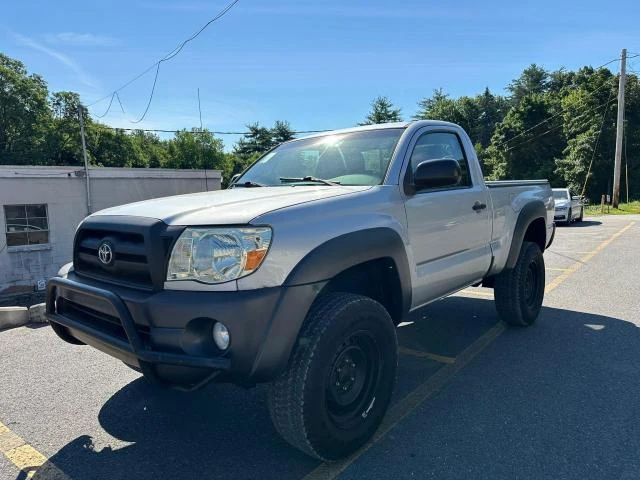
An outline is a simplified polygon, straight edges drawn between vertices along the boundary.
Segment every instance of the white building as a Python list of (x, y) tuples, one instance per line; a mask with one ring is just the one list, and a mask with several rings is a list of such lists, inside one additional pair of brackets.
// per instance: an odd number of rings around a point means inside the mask
[[(77, 226), (88, 213), (87, 183), (84, 169), (80, 167), (46, 167), (0, 166), (0, 299), (9, 295), (36, 291), (44, 288), (47, 279), (56, 274), (60, 266), (71, 261), (73, 237)], [(113, 206), (152, 198), (211, 190), (219, 190), (221, 186), (221, 171), (207, 170), (138, 169), (130, 168), (89, 168), (89, 187), (92, 212)]]

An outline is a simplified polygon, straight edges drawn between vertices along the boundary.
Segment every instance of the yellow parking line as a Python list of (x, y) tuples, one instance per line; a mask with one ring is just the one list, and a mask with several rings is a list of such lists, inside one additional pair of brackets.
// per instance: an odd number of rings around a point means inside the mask
[(503, 323), (498, 323), (474, 342), (458, 356), (455, 363), (446, 365), (389, 410), (380, 426), (371, 441), (366, 445), (346, 459), (332, 463), (323, 463), (303, 478), (307, 480), (326, 480), (333, 479), (346, 469), (373, 445), (380, 440), (401, 421), (426, 400), (433, 396), (451, 381), (453, 377), (475, 357), (493, 342), (505, 329)]
[(399, 347), (399, 352), (403, 354), (420, 358), (424, 358), (442, 363), (449, 364), (455, 363), (456, 359), (455, 357), (450, 357), (412, 349), (404, 347)]
[[(633, 226), (636, 222), (631, 222), (619, 230), (607, 239), (601, 242), (595, 249), (590, 252), (584, 252), (584, 256), (582, 257), (564, 272), (550, 282), (545, 289), (545, 293), (549, 293), (563, 283), (569, 277), (583, 266), (583, 264), (589, 261), (598, 253), (609, 245), (613, 241)], [(580, 252), (572, 252), (576, 254)]]
[(45, 480), (71, 480), (68, 476), (52, 463), (48, 459), (11, 430), (4, 424), (0, 421), (0, 452), (12, 463), (23, 472), (25, 478), (31, 478), (37, 473), (37, 478)]
[(584, 251), (564, 250), (547, 250), (551, 253), (566, 255), (572, 254), (577, 255), (584, 255), (593, 253), (593, 251)]
[(479, 296), (483, 297), (494, 298), (494, 296), (492, 292), (491, 293), (477, 290), (473, 289), (466, 289), (458, 292), (455, 294), (459, 294), (466, 295), (464, 294)]

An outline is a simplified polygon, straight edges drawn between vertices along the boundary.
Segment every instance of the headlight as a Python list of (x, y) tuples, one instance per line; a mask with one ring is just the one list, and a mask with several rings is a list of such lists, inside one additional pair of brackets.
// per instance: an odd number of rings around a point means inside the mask
[(259, 267), (263, 260), (271, 243), (272, 231), (270, 227), (249, 227), (245, 228), (188, 228), (181, 234), (173, 248), (169, 262), (167, 273), (167, 281), (182, 280), (195, 280), (207, 283), (220, 283), (236, 279), (252, 273)]

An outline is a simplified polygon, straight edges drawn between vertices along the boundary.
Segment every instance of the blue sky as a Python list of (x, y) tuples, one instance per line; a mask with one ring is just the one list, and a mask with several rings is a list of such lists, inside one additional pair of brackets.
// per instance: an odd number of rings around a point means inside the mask
[[(277, 119), (288, 120), (296, 130), (347, 127), (362, 121), (374, 96), (385, 95), (401, 108), (406, 119), (415, 113), (417, 101), (441, 87), (451, 95), (474, 95), (487, 87), (498, 93), (531, 62), (552, 69), (563, 67), (571, 69), (587, 64), (597, 66), (619, 55), (621, 47), (640, 53), (640, 2), (631, 0), (613, 2), (546, 0), (525, 3), (516, 1), (402, 2), (378, 1), (241, 0), (236, 7), (185, 48), (179, 56), (162, 65), (153, 103), (141, 128), (177, 128), (198, 126), (197, 87), (201, 93), (203, 125), (211, 130), (243, 130), (243, 124), (258, 121), (269, 126)], [(5, 2), (0, 20), (0, 51), (24, 62), (30, 71), (42, 74), (52, 90), (71, 90), (79, 92), (85, 104), (91, 104), (144, 70), (201, 27), (225, 5), (227, 1), (186, 0), (36, 1)], [(129, 127), (143, 113), (153, 81), (152, 71), (119, 93), (126, 114), (115, 104), (103, 121), (114, 126)], [(92, 114), (103, 114), (109, 104), (108, 99), (90, 108)], [(630, 63), (633, 69), (640, 70), (640, 58)], [(236, 137), (223, 137), (228, 149)]]

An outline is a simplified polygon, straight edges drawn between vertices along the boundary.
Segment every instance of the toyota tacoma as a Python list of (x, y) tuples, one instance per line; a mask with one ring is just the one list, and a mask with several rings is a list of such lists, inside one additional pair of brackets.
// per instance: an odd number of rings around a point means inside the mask
[(470, 139), (460, 126), (440, 121), (417, 121), (360, 127), (324, 133), (283, 143), (258, 159), (224, 190), (155, 199), (107, 209), (90, 215), (79, 226), (74, 238), (73, 259), (47, 286), (47, 315), (57, 335), (71, 344), (87, 344), (117, 358), (155, 382), (174, 388), (195, 389), (211, 381), (251, 385), (268, 381), (267, 402), (275, 428), (290, 444), (321, 460), (336, 460), (356, 450), (371, 438), (389, 406), (396, 376), (398, 349), (395, 326), (416, 309), (465, 288), (482, 285), (494, 289), (496, 310), (505, 323), (525, 327), (535, 322), (543, 302), (545, 275), (543, 252), (550, 244), (555, 230), (553, 194), (546, 180), (486, 182)]

